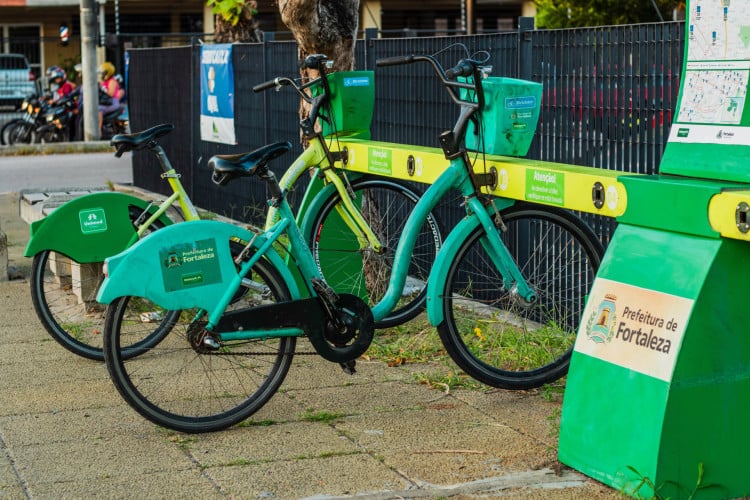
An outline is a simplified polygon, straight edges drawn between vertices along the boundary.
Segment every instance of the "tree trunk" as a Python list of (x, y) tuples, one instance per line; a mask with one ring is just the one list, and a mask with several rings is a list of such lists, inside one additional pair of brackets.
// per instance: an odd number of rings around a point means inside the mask
[[(312, 54), (325, 54), (333, 63), (332, 71), (346, 71), (354, 69), (354, 49), (358, 27), (359, 11), (359, 0), (278, 0), (282, 22), (289, 28), (298, 44), (299, 61)], [(301, 69), (300, 73), (303, 79), (313, 79), (319, 76), (316, 70)], [(301, 120), (309, 115), (309, 105), (301, 99), (299, 114)], [(303, 137), (302, 142), (303, 147), (307, 147), (307, 142)]]
[[(280, 14), (283, 22), (290, 29), (298, 44), (300, 61), (310, 54), (326, 54), (329, 59), (334, 61), (333, 71), (346, 71), (354, 68), (354, 47), (357, 33), (359, 16), (359, 0), (278, 0)], [(318, 75), (306, 75), (302, 75), (315, 77)]]
[[(231, 21), (225, 19), (220, 15), (215, 15), (215, 29), (214, 34), (216, 43), (229, 43), (242, 42), (246, 43), (259, 42), (263, 42), (263, 35), (262, 31), (258, 29), (258, 23), (254, 18), (251, 11), (247, 8), (243, 8), (239, 16), (237, 23), (233, 25)], [(255, 7), (255, 2), (251, 2), (251, 7)]]

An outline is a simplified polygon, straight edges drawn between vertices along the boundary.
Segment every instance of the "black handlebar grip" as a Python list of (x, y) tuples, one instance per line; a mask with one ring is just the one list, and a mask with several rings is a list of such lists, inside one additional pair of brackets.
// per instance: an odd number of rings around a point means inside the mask
[(278, 78), (273, 78), (275, 79), (261, 83), (257, 85), (252, 88), (253, 92), (259, 92), (267, 90), (275, 87), (279, 85), (283, 85), (282, 81)]
[(452, 80), (460, 76), (467, 77), (473, 75), (474, 65), (466, 59), (461, 59), (455, 67), (448, 69), (445, 73), (447, 79)]
[(382, 58), (376, 60), (376, 66), (384, 66), (401, 65), (406, 64), (413, 63), (415, 60), (413, 55), (409, 55), (405, 56), (398, 56)]
[(303, 60), (299, 62), (300, 69), (314, 69), (319, 70), (322, 63), (323, 63), (329, 60), (325, 54), (310, 54)]

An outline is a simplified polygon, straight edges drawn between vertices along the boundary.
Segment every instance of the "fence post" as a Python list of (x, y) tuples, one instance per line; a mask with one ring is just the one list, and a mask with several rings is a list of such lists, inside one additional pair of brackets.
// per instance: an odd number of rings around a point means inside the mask
[(378, 28), (366, 28), (364, 36), (365, 36), (365, 67), (361, 69), (367, 70), (374, 69), (376, 57), (375, 44), (374, 40), (378, 37)]
[(535, 29), (534, 24), (535, 18), (527, 16), (519, 16), (518, 43), (518, 74), (520, 79), (532, 80), (531, 79), (533, 73), (532, 68), (532, 31)]
[[(270, 46), (275, 40), (275, 32), (264, 32), (263, 37), (263, 82), (270, 80), (269, 70), (270, 50)], [(264, 132), (264, 144), (268, 144), (270, 142), (269, 135), (269, 123), (272, 123), (270, 115), (269, 100), (268, 92), (262, 92), (263, 104), (263, 114), (265, 118), (265, 125), (263, 128)]]

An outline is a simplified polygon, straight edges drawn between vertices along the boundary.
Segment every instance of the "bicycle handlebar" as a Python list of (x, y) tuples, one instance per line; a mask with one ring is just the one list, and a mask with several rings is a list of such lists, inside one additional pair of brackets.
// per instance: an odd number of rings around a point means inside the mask
[[(468, 58), (460, 60), (456, 66), (445, 71), (435, 57), (431, 55), (412, 55), (391, 57), (376, 59), (376, 66), (390, 66), (408, 64), (420, 61), (429, 62), (433, 68), (454, 102), (459, 105), (476, 109), (483, 107), (484, 103), (483, 90), (481, 84), (481, 74), (480, 70), (481, 62)], [(459, 95), (457, 90), (462, 88), (476, 91), (477, 102), (469, 101), (462, 99)], [(474, 76), (473, 82), (459, 82), (454, 79), (459, 76)]]
[(267, 90), (272, 88), (279, 87), (290, 84), (290, 82), (280, 77), (277, 77), (272, 80), (267, 81), (256, 85), (252, 88), (253, 92), (257, 92), (256, 93)]
[[(291, 86), (305, 101), (311, 105), (309, 116), (300, 122), (300, 126), (305, 136), (311, 137), (316, 134), (314, 124), (318, 118), (327, 119), (323, 116), (319, 116), (320, 107), (324, 105), (329, 98), (331, 91), (326, 75), (326, 70), (332, 62), (324, 54), (313, 54), (306, 57), (300, 64), (301, 69), (314, 69), (318, 71), (320, 76), (306, 83), (298, 85), (293, 79), (286, 77), (277, 77), (271, 80), (256, 85), (251, 89), (255, 92), (259, 92), (274, 88), (278, 89), (282, 86)], [(322, 93), (314, 97), (305, 92), (305, 90), (318, 84), (324, 89)]]
[[(453, 101), (461, 107), (461, 112), (452, 130), (444, 132), (440, 137), (441, 145), (447, 158), (451, 159), (461, 155), (461, 145), (464, 139), (469, 120), (474, 119), (476, 113), (484, 108), (485, 103), (482, 82), (484, 76), (483, 62), (468, 58), (462, 59), (453, 67), (445, 71), (435, 57), (431, 55), (417, 55), (413, 55), (390, 57), (376, 60), (376, 66), (389, 66), (407, 64), (419, 61), (425, 61), (430, 63), (441, 82)], [(469, 81), (456, 81), (456, 77), (474, 77)], [(460, 89), (466, 89), (474, 92), (465, 92), (462, 97)]]
[(406, 56), (398, 56), (382, 58), (376, 60), (376, 66), (389, 66), (396, 65), (409, 64), (415, 62), (414, 55), (408, 55)]

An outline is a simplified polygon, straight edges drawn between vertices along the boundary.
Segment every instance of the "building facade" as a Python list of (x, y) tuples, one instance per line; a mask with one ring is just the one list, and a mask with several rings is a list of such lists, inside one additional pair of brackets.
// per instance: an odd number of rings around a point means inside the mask
[[(534, 9), (532, 0), (435, 0), (428, 2), (416, 0), (360, 0), (360, 29), (376, 28), (382, 37), (494, 32), (515, 29), (519, 15), (533, 16)], [(98, 59), (122, 64), (125, 50), (134, 47), (154, 47), (187, 44), (192, 37), (211, 38), (213, 31), (213, 15), (204, 0), (97, 0), (97, 17), (99, 21), (99, 42)], [(0, 0), (0, 51), (26, 54), (36, 74), (40, 74), (50, 65), (60, 65), (72, 72), (74, 65), (80, 61), (80, 0)], [(260, 0), (257, 17), (261, 31), (276, 32), (282, 37), (287, 29), (281, 22), (276, 2)]]

